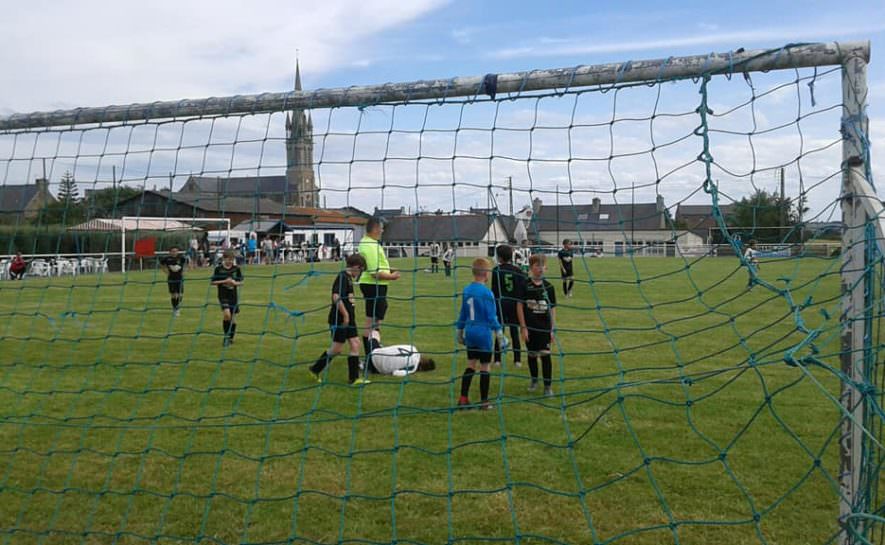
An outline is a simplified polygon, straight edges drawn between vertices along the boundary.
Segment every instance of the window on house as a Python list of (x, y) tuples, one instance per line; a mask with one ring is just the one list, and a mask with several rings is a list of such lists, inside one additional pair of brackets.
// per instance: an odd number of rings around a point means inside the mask
[(609, 214), (607, 213), (600, 213), (599, 218), (601, 220), (608, 220), (609, 218)]

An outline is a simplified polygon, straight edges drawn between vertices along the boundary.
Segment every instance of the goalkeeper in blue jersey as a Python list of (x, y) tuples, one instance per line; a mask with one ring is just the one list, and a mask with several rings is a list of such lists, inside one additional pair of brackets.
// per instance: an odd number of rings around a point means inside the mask
[(473, 282), (464, 289), (462, 297), (462, 304), (457, 325), (459, 343), (463, 344), (467, 347), (468, 366), (462, 377), (458, 406), (468, 406), (470, 385), (478, 365), (480, 369), (480, 389), (481, 401), (479, 406), (481, 410), (491, 409), (488, 397), (490, 385), (489, 371), (493, 349), (493, 335), (497, 337), (502, 350), (506, 350), (507, 341), (497, 315), (497, 309), (493, 293), (486, 285), (490, 271), (490, 264), (485, 258), (477, 258), (472, 265)]

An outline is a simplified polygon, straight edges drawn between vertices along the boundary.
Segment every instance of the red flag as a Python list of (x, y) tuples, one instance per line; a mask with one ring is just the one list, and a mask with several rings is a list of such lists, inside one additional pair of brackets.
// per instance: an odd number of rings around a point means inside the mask
[(134, 244), (135, 257), (152, 257), (155, 255), (156, 243), (156, 239), (152, 237), (136, 240)]

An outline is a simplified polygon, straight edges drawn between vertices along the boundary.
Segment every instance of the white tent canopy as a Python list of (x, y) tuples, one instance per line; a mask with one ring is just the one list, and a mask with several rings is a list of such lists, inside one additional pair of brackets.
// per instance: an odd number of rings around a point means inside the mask
[(151, 231), (179, 231), (202, 230), (199, 228), (179, 220), (160, 218), (129, 218), (119, 219), (94, 219), (69, 228), (69, 231), (81, 231), (96, 232), (113, 231), (117, 232), (124, 231), (136, 231), (140, 230)]

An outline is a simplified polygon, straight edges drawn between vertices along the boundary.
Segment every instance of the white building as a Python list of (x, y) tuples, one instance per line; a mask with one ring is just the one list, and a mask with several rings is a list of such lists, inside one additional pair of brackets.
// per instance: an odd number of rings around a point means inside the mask
[(457, 257), (488, 257), (494, 255), (494, 249), (498, 244), (507, 243), (513, 240), (513, 234), (507, 227), (501, 217), (493, 214), (461, 214), (459, 215), (415, 215), (390, 217), (385, 225), (381, 243), (388, 249), (388, 257), (409, 257), (428, 254), (431, 244), (435, 242), (444, 245), (454, 246)]
[(665, 206), (663, 197), (659, 196), (655, 203), (631, 203), (603, 204), (599, 198), (594, 198), (592, 204), (547, 206), (539, 199), (535, 199), (531, 212), (523, 210), (522, 215), (530, 217), (528, 230), (534, 243), (560, 246), (565, 238), (587, 251), (601, 250), (605, 255), (622, 255), (629, 252), (641, 255), (675, 255), (703, 245), (703, 239), (696, 234), (686, 230), (676, 230)]

